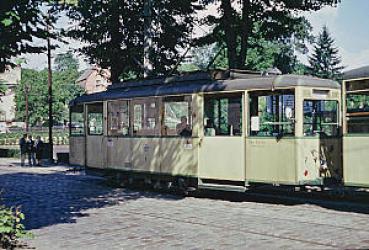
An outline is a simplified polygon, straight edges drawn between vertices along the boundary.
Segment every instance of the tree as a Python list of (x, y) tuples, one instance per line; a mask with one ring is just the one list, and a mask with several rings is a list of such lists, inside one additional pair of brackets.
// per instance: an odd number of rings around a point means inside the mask
[[(48, 89), (47, 80), (48, 82), (48, 75), (47, 70), (38, 71), (30, 69), (22, 69), (22, 78), (21, 82), (16, 89), (16, 119), (23, 121), (25, 120), (25, 100), (26, 90), (28, 86), (29, 121), (32, 126), (42, 124), (48, 121), (48, 106), (44, 104), (47, 103)], [(54, 72), (53, 77), (53, 104), (54, 122), (58, 123), (62, 123), (66, 120), (68, 120), (68, 105), (71, 100), (82, 93), (83, 93), (83, 89), (79, 86), (75, 84), (75, 82), (79, 75), (77, 70), (67, 70), (60, 72)]]
[[(98, 64), (105, 68), (110, 67), (112, 76), (111, 77), (113, 82), (118, 82), (120, 77), (127, 74), (139, 76), (142, 72), (142, 62), (144, 46), (144, 19), (143, 14), (144, 0), (133, 1), (125, 0), (96, 1), (84, 0), (80, 0), (78, 4), (69, 8), (68, 15), (77, 24), (75, 29), (70, 29), (67, 34), (88, 44), (81, 49), (81, 52), (88, 56), (92, 64)], [(152, 59), (154, 66), (154, 74), (164, 74), (170, 71), (172, 66), (176, 64), (180, 56), (181, 51), (190, 43), (190, 35), (193, 27), (194, 13), (195, 9), (197, 8), (195, 4), (196, 0), (184, 0), (180, 1), (172, 0), (166, 0), (162, 1), (152, 1), (152, 25), (155, 29), (153, 36), (153, 48)]]
[(3, 0), (0, 3), (0, 72), (4, 71), (6, 65), (11, 64), (10, 59), (23, 53), (39, 53), (46, 49), (42, 46), (32, 45), (33, 38), (46, 39), (48, 35), (46, 29), (46, 18), (40, 7), (44, 1), (40, 0), (21, 0), (17, 1)]
[(263, 31), (263, 37), (270, 41), (281, 41), (293, 38), (293, 42), (302, 46), (308, 37), (305, 31), (300, 29), (306, 26), (307, 20), (303, 17), (295, 15), (299, 11), (318, 10), (327, 5), (335, 6), (340, 0), (324, 0), (320, 1), (312, 0), (301, 1), (281, 0), (242, 0), (238, 1), (232, 0), (204, 0), (204, 4), (220, 2), (219, 11), (221, 15), (218, 17), (211, 15), (204, 18), (203, 23), (214, 27), (213, 31), (199, 40), (199, 44), (210, 44), (219, 41), (223, 41), (227, 49), (227, 53), (228, 63), (230, 68), (245, 68), (247, 57), (247, 52), (250, 48), (250, 37), (255, 36), (255, 23), (260, 25), (259, 30)]
[(56, 56), (54, 62), (55, 70), (61, 72), (70, 70), (71, 71), (78, 71), (79, 64), (77, 59), (75, 58), (74, 57), (71, 51), (66, 52), (68, 53), (59, 54)]
[(309, 67), (308, 69), (309, 73), (318, 77), (329, 79), (340, 79), (342, 76), (342, 71), (344, 68), (341, 64), (341, 57), (339, 56), (339, 52), (338, 48), (334, 44), (334, 40), (331, 36), (328, 30), (327, 26), (324, 26), (316, 41), (314, 46), (314, 50), (313, 54), (309, 58)]

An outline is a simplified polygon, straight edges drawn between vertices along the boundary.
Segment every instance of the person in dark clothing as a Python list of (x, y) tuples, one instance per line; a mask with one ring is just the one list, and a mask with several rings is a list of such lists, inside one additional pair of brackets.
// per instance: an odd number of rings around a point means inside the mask
[(24, 166), (27, 153), (27, 134), (23, 134), (23, 136), (19, 141), (20, 150), (21, 158), (21, 166)]
[(35, 154), (34, 142), (31, 135), (29, 135), (28, 138), (28, 140), (26, 144), (27, 146), (27, 152), (29, 164), (29, 166), (34, 166), (36, 165)]
[(37, 166), (41, 166), (42, 157), (43, 153), (43, 141), (42, 141), (40, 136), (38, 136), (36, 137), (35, 148), (36, 156)]

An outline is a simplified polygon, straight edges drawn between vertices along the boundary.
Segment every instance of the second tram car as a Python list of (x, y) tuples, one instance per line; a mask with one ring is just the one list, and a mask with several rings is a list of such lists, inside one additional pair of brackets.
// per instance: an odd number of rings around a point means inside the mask
[(344, 177), (344, 184), (347, 186), (354, 186), (369, 187), (368, 155), (367, 151), (369, 147), (369, 67), (364, 67), (352, 70), (345, 73), (344, 79), (342, 84), (343, 92), (343, 96), (342, 100), (344, 101), (343, 110), (344, 119), (343, 124), (343, 155)]
[(242, 191), (254, 183), (297, 185), (320, 185), (327, 181), (341, 182), (343, 175), (342, 165), (341, 114), (341, 87), (337, 82), (305, 76), (289, 75), (262, 75), (251, 72), (229, 72), (202, 73), (166, 78), (114, 84), (105, 92), (77, 97), (70, 105), (71, 116), (70, 163), (85, 166), (87, 170), (111, 174), (124, 180), (142, 179), (148, 182), (187, 187)]

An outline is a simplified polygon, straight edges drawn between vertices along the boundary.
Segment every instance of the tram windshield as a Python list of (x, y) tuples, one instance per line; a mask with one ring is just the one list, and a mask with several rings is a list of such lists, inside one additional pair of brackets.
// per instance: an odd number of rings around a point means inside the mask
[(303, 126), (304, 136), (314, 136), (318, 134), (322, 134), (328, 136), (338, 136), (338, 101), (322, 100), (305, 100), (303, 108), (304, 110), (304, 124)]
[(250, 93), (250, 128), (252, 136), (275, 136), (294, 135), (295, 127), (294, 129), (295, 121), (295, 97), (293, 91), (279, 91), (267, 92), (262, 92)]
[(71, 135), (83, 135), (84, 133), (84, 114), (83, 105), (77, 105), (79, 106), (75, 106), (71, 107), (71, 112), (70, 127), (70, 131)]

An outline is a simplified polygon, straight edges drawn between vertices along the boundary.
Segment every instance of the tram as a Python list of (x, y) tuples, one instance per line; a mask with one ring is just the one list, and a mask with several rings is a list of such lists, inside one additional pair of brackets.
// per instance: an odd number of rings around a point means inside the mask
[(200, 73), (140, 81), (124, 82), (111, 85), (107, 91), (78, 97), (70, 103), (70, 164), (83, 165), (88, 172), (105, 174), (124, 181), (142, 180), (149, 183), (189, 188), (243, 191), (255, 184), (294, 185), (322, 185), (327, 182), (341, 182), (343, 178), (342, 157), (342, 138), (341, 85), (334, 81), (315, 78), (310, 76), (262, 74), (248, 71), (218, 71), (209, 73)]
[(343, 102), (344, 100), (343, 117), (345, 118), (343, 122), (343, 157), (344, 179), (344, 183), (346, 186), (369, 187), (369, 174), (368, 167), (369, 157), (368, 153), (369, 143), (369, 67), (363, 67), (349, 71), (345, 74), (342, 86)]

